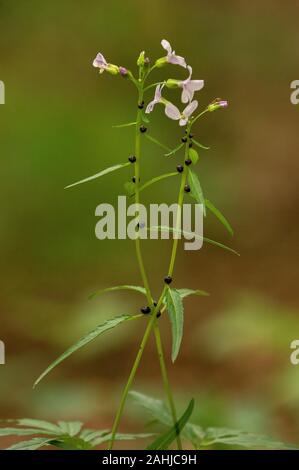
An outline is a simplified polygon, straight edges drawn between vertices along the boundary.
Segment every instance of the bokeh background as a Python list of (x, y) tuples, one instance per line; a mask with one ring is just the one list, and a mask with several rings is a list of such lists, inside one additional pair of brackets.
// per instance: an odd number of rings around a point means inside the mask
[[(107, 334), (60, 366), (33, 392), (32, 383), (47, 365), (79, 337), (107, 318), (124, 313), (135, 313), (145, 301), (137, 295), (124, 292), (88, 301), (88, 295), (97, 289), (113, 285), (140, 283), (132, 241), (100, 241), (95, 238), (95, 207), (102, 202), (115, 203), (130, 175), (130, 168), (65, 192), (64, 186), (116, 163), (124, 162), (133, 150), (133, 129), (114, 129), (111, 125), (134, 120), (136, 109), (135, 91), (126, 80), (106, 74), (100, 77), (90, 64), (98, 51), (103, 52), (107, 60), (134, 70), (137, 56), (142, 49), (153, 59), (163, 56), (160, 40), (165, 37), (193, 68), (195, 77), (204, 79), (206, 85), (198, 97), (202, 107), (218, 96), (229, 100), (228, 110), (211, 114), (196, 126), (196, 138), (212, 148), (201, 152), (199, 172), (205, 193), (226, 215), (236, 230), (232, 240), (212, 214), (205, 223), (205, 234), (237, 249), (242, 254), (239, 258), (210, 245), (197, 252), (179, 252), (175, 278), (175, 286), (204, 289), (212, 294), (207, 298), (191, 298), (185, 301), (185, 335), (180, 356), (169, 372), (180, 410), (193, 396), (197, 403), (193, 421), (206, 426), (227, 426), (257, 432), (299, 443), (299, 368), (290, 364), (290, 342), (299, 337), (298, 248), (298, 193), (299, 177), (298, 108), (290, 103), (290, 82), (298, 77), (299, 34), (298, 29), (299, 5), (292, 1), (262, 1), (154, 0), (150, 2), (129, 1), (29, 0), (0, 0), (0, 79), (6, 83), (6, 104), (0, 107), (1, 195), (1, 314), (0, 337), (6, 344), (7, 364), (0, 367), (0, 414), (2, 418), (31, 417), (46, 419), (79, 419), (96, 428), (109, 427), (145, 325), (142, 321), (123, 326)], [(148, 347), (134, 386), (136, 390), (159, 397), (164, 396), (153, 340)], [(153, 289), (158, 297), (170, 251), (170, 241), (145, 241), (144, 251)], [(173, 170), (182, 157), (165, 158), (159, 148), (148, 142), (144, 145), (142, 180)], [(177, 124), (166, 119), (161, 108), (149, 128), (151, 134), (172, 147), (180, 137)], [(178, 190), (178, 182), (172, 179), (143, 192), (143, 201), (174, 201)], [(129, 400), (121, 430), (143, 430), (147, 417)], [(154, 73), (153, 79), (184, 76), (183, 69), (168, 67)], [(161, 322), (165, 347), (169, 359), (171, 340), (168, 320), (164, 317)]]

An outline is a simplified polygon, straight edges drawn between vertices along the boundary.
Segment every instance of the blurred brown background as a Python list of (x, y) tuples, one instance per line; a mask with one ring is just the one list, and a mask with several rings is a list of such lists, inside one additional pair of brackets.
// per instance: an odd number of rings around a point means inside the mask
[[(0, 337), (6, 344), (6, 366), (0, 366), (0, 414), (2, 418), (29, 416), (44, 419), (79, 419), (96, 428), (110, 427), (120, 393), (138, 346), (145, 324), (125, 325), (104, 336), (59, 367), (33, 392), (32, 384), (41, 371), (74, 341), (105, 319), (119, 314), (137, 312), (143, 301), (137, 294), (121, 293), (88, 301), (88, 295), (96, 289), (112, 285), (140, 283), (133, 243), (129, 241), (99, 241), (94, 237), (95, 207), (101, 202), (115, 203), (131, 173), (127, 169), (80, 187), (64, 192), (65, 185), (126, 159), (133, 149), (133, 130), (112, 128), (112, 124), (135, 120), (135, 90), (124, 80), (106, 75), (99, 77), (91, 62), (98, 51), (103, 52), (108, 61), (134, 69), (137, 56), (143, 49), (154, 59), (164, 54), (159, 42), (165, 37), (193, 68), (195, 78), (205, 79), (205, 88), (197, 95), (202, 108), (218, 95), (230, 101), (228, 110), (211, 114), (196, 126), (196, 138), (212, 148), (209, 152), (202, 151), (199, 172), (205, 194), (225, 213), (235, 229), (233, 241), (211, 214), (205, 226), (206, 235), (236, 248), (242, 254), (239, 258), (210, 245), (195, 253), (180, 250), (175, 276), (175, 286), (204, 289), (212, 294), (209, 298), (186, 299), (185, 332), (181, 355), (169, 372), (180, 410), (193, 395), (197, 404), (193, 421), (203, 425), (228, 426), (267, 434), (295, 442), (299, 441), (299, 367), (289, 364), (290, 342), (299, 337), (298, 248), (298, 186), (299, 182), (298, 137), (298, 108), (290, 103), (290, 82), (298, 77), (298, 3), (291, 1), (150, 1), (73, 1), (1, 0), (0, 5), (0, 78), (6, 84), (6, 104), (0, 107), (1, 195), (1, 314)], [(154, 344), (150, 343), (133, 388), (161, 398), (163, 392)], [(154, 292), (158, 295), (168, 261), (170, 242), (145, 241), (144, 250)], [(173, 169), (181, 157), (167, 160), (158, 147), (145, 143), (142, 176), (144, 180)], [(177, 124), (166, 120), (162, 110), (158, 110), (149, 131), (172, 147), (178, 137)], [(175, 181), (168, 180), (143, 193), (143, 201), (174, 201), (178, 190)], [(121, 429), (142, 430), (147, 417), (130, 400)], [(170, 66), (155, 73), (154, 79), (184, 76), (184, 71)], [(171, 337), (167, 318), (162, 318), (163, 337), (169, 358)]]

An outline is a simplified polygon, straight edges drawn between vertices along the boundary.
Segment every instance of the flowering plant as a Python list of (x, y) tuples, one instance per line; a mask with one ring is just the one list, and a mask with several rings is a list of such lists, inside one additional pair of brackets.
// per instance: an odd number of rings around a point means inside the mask
[[(38, 436), (24, 442), (13, 445), (10, 449), (36, 449), (50, 445), (65, 449), (92, 449), (108, 441), (108, 448), (112, 450), (117, 439), (151, 438), (152, 434), (119, 434), (119, 427), (129, 393), (150, 335), (154, 334), (165, 392), (167, 399), (168, 407), (161, 401), (136, 392), (131, 392), (137, 402), (147, 409), (154, 419), (166, 426), (166, 432), (154, 438), (148, 449), (167, 449), (175, 441), (178, 449), (182, 449), (184, 441), (189, 441), (196, 449), (209, 448), (216, 444), (250, 447), (261, 447), (288, 448), (288, 446), (264, 437), (233, 430), (209, 428), (205, 429), (189, 422), (194, 406), (194, 399), (190, 401), (183, 414), (178, 416), (168, 376), (159, 325), (159, 318), (167, 312), (170, 320), (172, 332), (172, 351), (171, 356), (173, 363), (178, 356), (183, 336), (184, 313), (183, 302), (184, 298), (191, 295), (204, 296), (208, 295), (204, 290), (173, 287), (175, 266), (179, 237), (173, 237), (171, 254), (168, 268), (161, 283), (161, 291), (159, 297), (155, 300), (144, 263), (140, 235), (135, 238), (136, 255), (143, 286), (125, 285), (109, 287), (96, 292), (93, 296), (117, 290), (131, 290), (145, 296), (147, 304), (140, 309), (140, 313), (133, 315), (124, 315), (113, 318), (100, 325), (69, 348), (45, 370), (35, 382), (35, 386), (55, 367), (75, 352), (92, 341), (105, 332), (125, 322), (140, 320), (146, 321), (146, 327), (134, 362), (123, 390), (120, 401), (111, 430), (98, 430), (82, 429), (82, 423), (75, 422), (69, 423), (62, 422), (50, 423), (44, 421), (23, 419), (14, 421), (17, 427), (0, 429), (0, 435)], [(135, 126), (135, 149), (126, 162), (115, 165), (66, 187), (70, 187), (93, 180), (128, 166), (132, 166), (132, 181), (127, 185), (130, 195), (134, 195), (137, 215), (136, 224), (137, 235), (141, 225), (139, 215), (140, 195), (143, 189), (154, 184), (158, 181), (175, 176), (180, 177), (178, 197), (178, 208), (182, 208), (185, 195), (189, 193), (197, 203), (202, 204), (204, 215), (207, 209), (215, 215), (232, 236), (233, 231), (229, 223), (222, 213), (205, 197), (197, 174), (194, 169), (199, 160), (199, 155), (196, 149), (205, 150), (209, 149), (194, 138), (193, 129), (199, 119), (210, 112), (227, 107), (227, 101), (219, 99), (213, 101), (196, 114), (198, 102), (193, 95), (204, 87), (204, 80), (192, 80), (192, 68), (183, 57), (176, 54), (168, 41), (162, 40), (161, 44), (167, 54), (152, 63), (142, 51), (137, 60), (138, 73), (137, 77), (125, 67), (109, 63), (102, 53), (98, 53), (92, 64), (100, 72), (122, 77), (133, 84), (137, 91), (137, 114), (134, 123), (122, 124), (116, 127)], [(167, 157), (172, 157), (182, 150), (182, 161), (176, 167), (176, 171), (165, 175), (160, 175), (140, 186), (142, 155), (141, 150), (146, 138), (163, 148)], [(164, 106), (166, 117), (179, 122), (178, 130), (185, 129), (183, 137), (180, 133), (180, 142), (173, 150), (150, 135), (148, 127), (150, 115), (158, 104)], [(189, 75), (183, 80), (169, 78), (157, 83), (148, 83), (153, 71), (169, 64), (185, 68)], [(166, 89), (178, 89), (184, 109), (180, 109), (165, 97)], [(178, 210), (173, 234), (181, 233), (181, 211)], [(233, 249), (213, 240), (203, 237), (203, 241), (236, 253)], [(153, 99), (148, 99), (148, 94), (155, 88)], [(160, 225), (159, 230), (171, 229)]]

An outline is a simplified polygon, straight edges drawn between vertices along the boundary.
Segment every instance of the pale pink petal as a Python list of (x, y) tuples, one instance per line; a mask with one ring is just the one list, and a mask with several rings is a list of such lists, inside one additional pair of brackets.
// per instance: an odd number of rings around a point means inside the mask
[(93, 62), (93, 65), (94, 67), (103, 68), (103, 69), (107, 67), (108, 64), (106, 60), (102, 54), (100, 53), (99, 52)]
[(187, 65), (185, 59), (183, 57), (176, 55), (174, 54), (176, 53), (171, 53), (173, 54), (168, 55), (167, 59), (169, 63), (182, 66), (182, 67), (186, 68)]
[(169, 102), (168, 102), (165, 107), (165, 114), (171, 119), (176, 120), (180, 119), (181, 114), (179, 110), (176, 106)]
[(171, 54), (172, 50), (170, 43), (166, 40), (164, 38), (161, 42), (162, 47), (170, 54)]
[(194, 100), (187, 106), (183, 112), (183, 115), (189, 118), (196, 109), (198, 105), (198, 101), (196, 100)]
[(181, 126), (185, 126), (187, 124), (188, 120), (187, 118), (181, 118), (179, 122), (180, 127)]
[(201, 90), (204, 86), (204, 80), (191, 80), (188, 86), (190, 90), (197, 91)]
[(187, 103), (193, 98), (191, 97), (190, 99), (190, 95), (187, 87), (183, 85), (183, 89), (182, 93), (181, 98), (182, 103)]
[(189, 81), (191, 79), (192, 73), (192, 67), (188, 65), (187, 68), (189, 72), (189, 76), (187, 80)]
[(155, 90), (154, 100), (156, 101), (160, 101), (161, 97), (161, 93), (164, 86), (164, 84), (161, 84), (157, 85), (157, 86)]
[(146, 113), (151, 113), (153, 110), (156, 103), (157, 105), (157, 101), (153, 100), (147, 105), (145, 112)]

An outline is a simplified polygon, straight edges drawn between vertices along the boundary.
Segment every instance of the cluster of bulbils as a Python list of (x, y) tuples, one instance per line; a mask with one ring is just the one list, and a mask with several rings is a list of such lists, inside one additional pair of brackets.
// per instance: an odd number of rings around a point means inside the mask
[[(159, 59), (155, 62), (154, 67), (161, 67), (168, 63), (178, 65), (188, 70), (189, 74), (185, 80), (168, 79), (167, 81), (157, 84), (154, 96), (151, 102), (147, 105), (145, 112), (151, 114), (156, 104), (161, 104), (165, 106), (165, 115), (171, 119), (178, 121), (180, 126), (185, 126), (198, 106), (198, 101), (193, 99), (195, 92), (201, 90), (204, 86), (204, 80), (192, 80), (192, 67), (186, 63), (184, 58), (176, 54), (167, 40), (163, 39), (161, 42), (162, 47), (166, 50), (167, 55)], [(102, 54), (99, 52), (93, 62), (93, 66), (99, 69), (100, 73), (106, 71), (114, 76), (118, 74), (133, 79), (132, 73), (124, 67), (108, 63)], [(182, 103), (186, 104), (185, 110), (181, 111), (174, 104), (167, 100), (162, 95), (162, 91), (165, 86), (168, 88), (178, 88), (182, 89), (181, 98)], [(217, 99), (208, 106), (208, 111), (213, 111), (217, 109), (228, 105), (227, 101)], [(137, 65), (149, 65), (149, 59), (145, 57), (144, 52), (142, 52), (139, 57)], [(145, 127), (142, 132), (146, 131)]]

